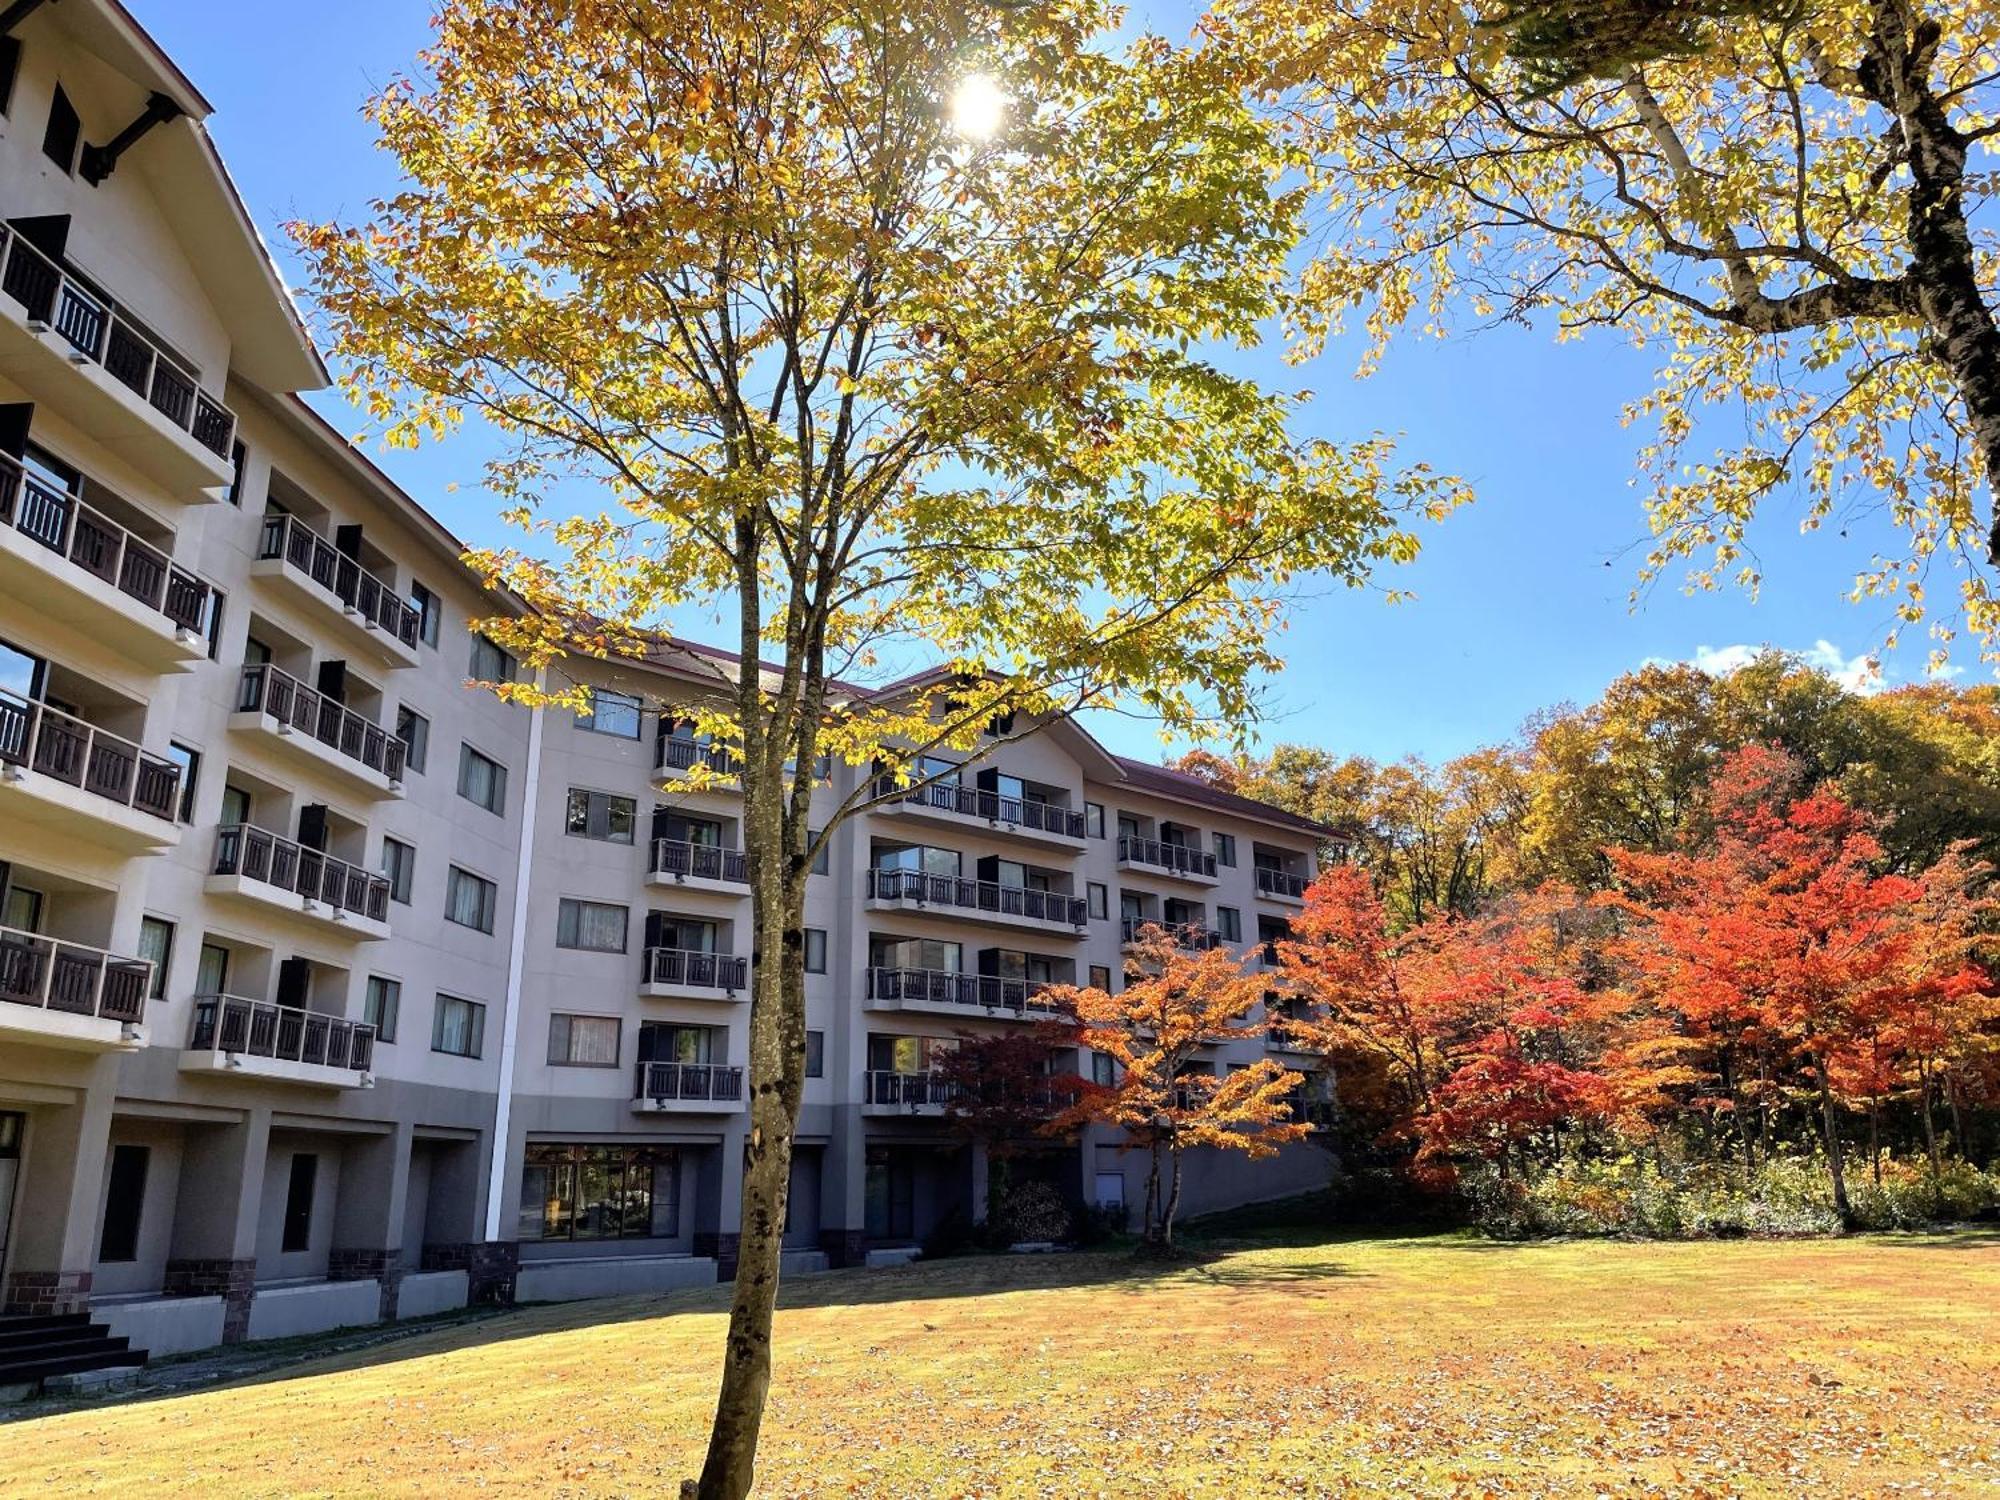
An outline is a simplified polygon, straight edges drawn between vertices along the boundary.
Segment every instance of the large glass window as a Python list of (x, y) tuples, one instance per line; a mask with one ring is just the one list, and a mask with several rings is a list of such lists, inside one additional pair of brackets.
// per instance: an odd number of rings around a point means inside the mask
[(405, 905), (411, 904), (413, 890), (415, 850), (413, 846), (393, 838), (384, 836), (380, 873), (388, 878), (390, 885), (389, 893), (392, 900)]
[(434, 1018), (433, 1050), (445, 1054), (478, 1059), (483, 1049), (483, 1032), (486, 1008), (483, 1004), (441, 994), (437, 996)]
[(957, 1046), (955, 1039), (930, 1037), (871, 1035), (868, 1040), (870, 1071), (891, 1071), (904, 1074), (925, 1074), (943, 1054)]
[(661, 1146), (530, 1144), (526, 1148), (517, 1219), (517, 1236), (523, 1240), (593, 1240), (617, 1238), (669, 1238), (679, 1234), (679, 1154), (674, 1148)]
[(640, 738), (643, 713), (641, 700), (637, 697), (600, 688), (591, 689), (591, 707), (575, 716), (577, 727), (586, 731), (636, 740)]
[(962, 944), (937, 940), (871, 938), (869, 964), (873, 968), (920, 969), (956, 973), (962, 969)]
[(175, 929), (173, 924), (163, 919), (148, 916), (142, 919), (140, 931), (138, 956), (152, 964), (150, 997), (159, 1000), (164, 997), (168, 970), (171, 960)]
[(615, 1017), (589, 1016), (557, 1013), (551, 1016), (551, 1024), (548, 1060), (552, 1065), (615, 1068), (619, 1060), (620, 1021)]
[(504, 813), (507, 773), (502, 765), (468, 745), (462, 744), (457, 790), (461, 796), (490, 812)]
[(426, 768), (430, 727), (428, 719), (407, 706), (398, 706), (396, 735), (406, 742), (406, 767), (413, 772), (423, 773)]
[(482, 636), (475, 635), (472, 640), (469, 674), (473, 680), (486, 683), (515, 682), (518, 672), (518, 664), (510, 654)]
[[(567, 835), (630, 845), (634, 841), (636, 820), (636, 802), (632, 798), (572, 787), (567, 795), (566, 830)], [(690, 842), (700, 842), (690, 835)]]
[(445, 914), (448, 921), (490, 934), (494, 929), (497, 887), (494, 883), (454, 866), (449, 868)]
[(561, 898), (559, 904), (557, 947), (598, 952), (621, 953), (626, 952), (629, 909), (622, 905)]
[(419, 635), (424, 644), (434, 648), (438, 646), (442, 606), (442, 602), (436, 594), (421, 583), (412, 580), (409, 601), (419, 614)]
[(715, 1027), (654, 1022), (642, 1022), (639, 1029), (637, 1062), (704, 1064), (712, 1062), (721, 1048)]
[(401, 982), (380, 976), (370, 976), (367, 982), (364, 999), (363, 1020), (375, 1027), (377, 1040), (386, 1043), (394, 1043), (400, 1006)]

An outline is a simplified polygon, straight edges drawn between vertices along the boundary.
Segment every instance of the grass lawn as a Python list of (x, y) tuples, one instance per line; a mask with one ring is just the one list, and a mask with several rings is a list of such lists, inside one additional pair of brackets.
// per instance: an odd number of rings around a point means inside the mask
[[(1202, 1266), (1145, 1274), (1120, 1255), (979, 1259), (803, 1279), (788, 1288), (761, 1470), (760, 1495), (967, 1496), (1560, 1495), (2000, 1494), (2000, 1235), (1968, 1234), (1798, 1243), (1493, 1245), (1456, 1238), (1246, 1242)], [(721, 1291), (530, 1309), (188, 1395), (76, 1411), (0, 1427), (0, 1493), (291, 1495), (498, 1492), (666, 1496), (698, 1467), (723, 1321)]]

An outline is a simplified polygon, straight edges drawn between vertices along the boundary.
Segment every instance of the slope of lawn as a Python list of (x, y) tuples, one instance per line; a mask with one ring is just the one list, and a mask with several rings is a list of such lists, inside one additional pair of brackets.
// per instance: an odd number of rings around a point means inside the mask
[[(1244, 1243), (1201, 1265), (1148, 1274), (1120, 1255), (976, 1259), (799, 1280), (787, 1290), (760, 1495), (1137, 1497), (1379, 1494), (1964, 1495), (2000, 1493), (2000, 1235), (1967, 1234), (1792, 1243), (1495, 1245), (1451, 1238)], [(193, 1394), (76, 1411), (0, 1427), (0, 1493), (240, 1495), (506, 1493), (667, 1496), (698, 1464), (722, 1322), (720, 1292), (527, 1310)]]

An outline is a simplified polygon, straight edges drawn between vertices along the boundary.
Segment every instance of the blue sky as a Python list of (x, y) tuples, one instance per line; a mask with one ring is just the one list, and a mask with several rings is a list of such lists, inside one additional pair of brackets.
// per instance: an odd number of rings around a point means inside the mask
[[(1793, 510), (1774, 508), (1755, 537), (1767, 582), (1758, 600), (1732, 592), (1687, 597), (1672, 583), (1656, 588), (1635, 610), (1628, 601), (1646, 532), (1638, 492), (1631, 487), (1634, 434), (1619, 425), (1621, 402), (1644, 389), (1648, 365), (1608, 343), (1558, 346), (1537, 332), (1508, 328), (1446, 343), (1404, 344), (1372, 380), (1353, 380), (1353, 350), (1336, 349), (1306, 368), (1285, 367), (1274, 350), (1252, 358), (1273, 387), (1314, 391), (1305, 429), (1339, 438), (1379, 430), (1400, 434), (1405, 455), (1472, 480), (1479, 501), (1428, 533), (1421, 562), (1384, 580), (1417, 591), (1417, 601), (1391, 606), (1374, 593), (1317, 592), (1295, 602), (1263, 739), (1314, 742), (1342, 754), (1448, 756), (1509, 734), (1536, 708), (1594, 697), (1611, 678), (1649, 658), (1728, 661), (1765, 642), (1845, 662), (1873, 648), (1890, 626), (1882, 606), (1847, 602), (1858, 546), (1829, 532), (1801, 539)], [(295, 285), (303, 281), (278, 226), (292, 218), (357, 218), (394, 183), (394, 168), (358, 112), (365, 97), (409, 62), (428, 35), (429, 0), (351, 0), (334, 7), (242, 0), (126, 0), (217, 108), (209, 124), (251, 209)], [(371, 452), (423, 503), (469, 541), (505, 539), (478, 487), (483, 451), (469, 439), (411, 454)], [(1161, 750), (1151, 725), (1101, 717), (1091, 726), (1119, 751), (1151, 757)], [(1924, 645), (1914, 641), (1884, 663), (1890, 681), (1923, 675)], [(331, 395), (319, 403), (345, 432), (363, 433), (366, 422)]]

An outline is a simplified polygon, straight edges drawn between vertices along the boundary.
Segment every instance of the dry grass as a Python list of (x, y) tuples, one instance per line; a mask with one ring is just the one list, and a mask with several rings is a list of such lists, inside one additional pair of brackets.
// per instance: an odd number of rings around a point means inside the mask
[[(1783, 1495), (2000, 1493), (2000, 1237), (1969, 1235), (1801, 1243), (1492, 1246), (1448, 1238), (1245, 1246), (1203, 1266), (1147, 1274), (1112, 1256), (949, 1262), (905, 1271), (837, 1274), (794, 1284), (782, 1315), (760, 1495), (1141, 1497), (1384, 1494)], [(469, 1493), (667, 1495), (698, 1464), (722, 1323), (719, 1293), (536, 1309), (282, 1372), (282, 1378), (35, 1420), (0, 1429), (0, 1493), (257, 1495)]]

